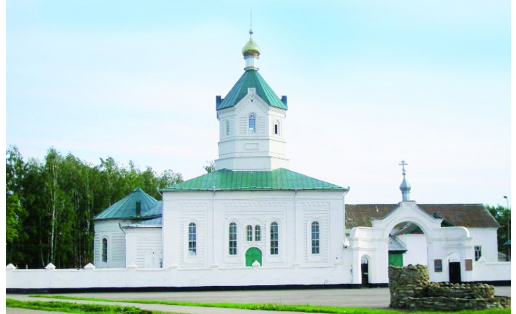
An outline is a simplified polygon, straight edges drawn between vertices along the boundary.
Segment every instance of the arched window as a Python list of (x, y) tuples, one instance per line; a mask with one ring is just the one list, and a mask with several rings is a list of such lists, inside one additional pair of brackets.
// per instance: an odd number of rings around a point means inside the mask
[(271, 234), (270, 243), (270, 247), (271, 255), (278, 255), (279, 251), (279, 242), (278, 225), (276, 222), (272, 222), (274, 223), (271, 223), (270, 236)]
[(260, 225), (256, 225), (255, 228), (255, 241), (261, 241), (261, 229)]
[(232, 255), (236, 255), (237, 253), (237, 227), (236, 223), (231, 223), (229, 227), (229, 254)]
[(312, 254), (319, 254), (320, 248), (320, 240), (319, 242), (320, 236), (319, 223), (315, 221), (311, 223), (311, 237), (312, 245), (311, 243), (312, 249)]
[(226, 135), (230, 135), (230, 124), (229, 120), (226, 120)]
[(249, 116), (249, 122), (248, 133), (251, 134), (252, 134), (256, 133), (256, 115), (253, 113), (252, 112)]
[(189, 255), (196, 255), (196, 224), (194, 223), (190, 223), (189, 226), (188, 237), (188, 241)]
[(253, 227), (250, 225), (249, 224), (246, 228), (247, 234), (247, 241), (252, 241), (253, 235)]
[(277, 119), (274, 124), (274, 133), (275, 135), (279, 135), (279, 122)]
[(107, 262), (108, 256), (108, 243), (107, 238), (103, 238), (102, 243), (102, 262)]

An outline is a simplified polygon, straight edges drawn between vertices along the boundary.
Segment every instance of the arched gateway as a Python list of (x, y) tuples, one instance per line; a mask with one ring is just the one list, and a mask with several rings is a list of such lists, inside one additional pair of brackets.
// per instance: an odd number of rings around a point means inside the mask
[[(463, 265), (470, 264), (473, 257), (472, 239), (467, 228), (461, 227), (447, 226), (445, 220), (435, 214), (430, 214), (418, 206), (415, 201), (410, 200), (410, 186), (405, 177), (405, 169), (403, 169), (403, 181), (400, 187), (403, 198), (396, 208), (387, 212), (382, 218), (370, 220), (371, 227), (355, 227), (351, 229), (349, 241), (353, 253), (352, 262), (352, 269), (361, 269), (362, 256), (368, 254), (368, 278), (370, 284), (388, 284), (388, 271), (389, 261), (397, 266), (412, 264), (421, 264), (429, 266), (430, 281), (450, 281), (450, 264), (447, 257), (454, 253), (458, 256), (458, 264)], [(409, 260), (406, 244), (399, 240), (399, 232), (412, 234), (413, 230), (420, 236), (415, 239), (421, 242), (421, 254), (415, 252)], [(454, 280), (473, 281), (472, 271), (466, 267), (460, 267), (460, 273), (456, 274), (457, 269), (452, 270)], [(362, 283), (361, 272), (353, 272), (352, 277), (353, 283), (358, 284)], [(375, 205), (377, 213), (382, 210)], [(413, 247), (418, 248), (417, 242)], [(403, 161), (401, 166), (407, 165)], [(456, 267), (454, 263), (452, 267)]]

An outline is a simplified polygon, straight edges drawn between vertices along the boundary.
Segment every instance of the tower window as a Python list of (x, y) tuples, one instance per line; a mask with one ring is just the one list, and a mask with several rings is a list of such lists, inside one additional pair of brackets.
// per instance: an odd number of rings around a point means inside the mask
[(278, 255), (279, 251), (279, 241), (278, 224), (275, 222), (274, 221), (271, 225), (270, 234), (271, 236), (270, 241), (270, 249), (271, 255)]
[(230, 124), (229, 120), (226, 120), (226, 135), (230, 135)]
[(107, 262), (108, 256), (108, 242), (106, 238), (103, 238), (102, 243), (102, 262)]
[(261, 241), (261, 227), (258, 225), (256, 225), (255, 228), (255, 241)]
[(188, 235), (189, 235), (188, 239), (189, 255), (196, 255), (196, 224), (194, 223), (190, 223), (189, 226), (189, 231)]
[(311, 240), (312, 254), (319, 254), (320, 248), (320, 240), (319, 242), (320, 236), (319, 223), (315, 221), (311, 223)]
[(248, 133), (251, 134), (257, 133), (256, 132), (256, 115), (253, 113), (251, 113), (248, 120), (249, 124)]
[(278, 123), (276, 122), (274, 126), (274, 134), (277, 135), (278, 135), (278, 131), (279, 133), (278, 128)]
[(231, 223), (229, 227), (229, 254), (232, 255), (236, 255), (237, 253), (237, 228), (236, 223)]
[(247, 241), (252, 241), (253, 235), (253, 227), (250, 225), (249, 224), (246, 228), (247, 234)]

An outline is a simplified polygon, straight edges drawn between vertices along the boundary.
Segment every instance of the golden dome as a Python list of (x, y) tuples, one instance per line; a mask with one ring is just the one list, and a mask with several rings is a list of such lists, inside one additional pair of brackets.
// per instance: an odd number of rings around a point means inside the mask
[(250, 36), (250, 38), (246, 45), (244, 46), (242, 50), (242, 55), (243, 53), (244, 57), (249, 56), (253, 56), (258, 57), (260, 54), (260, 49), (258, 45), (253, 41), (252, 36), (253, 33), (252, 28), (249, 32)]

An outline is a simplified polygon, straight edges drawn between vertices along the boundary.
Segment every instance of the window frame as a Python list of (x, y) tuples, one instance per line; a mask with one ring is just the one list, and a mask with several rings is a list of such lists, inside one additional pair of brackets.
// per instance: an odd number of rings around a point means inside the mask
[(228, 247), (228, 254), (232, 256), (237, 255), (238, 251), (238, 240), (237, 242), (238, 229), (237, 224), (234, 222), (230, 222), (228, 230), (229, 234)]
[(246, 240), (250, 242), (251, 241), (253, 241), (253, 226), (251, 225), (247, 225), (246, 228)]
[(474, 247), (474, 251), (475, 261), (481, 260), (480, 259), (482, 256), (482, 246), (479, 245), (475, 245)]
[(107, 263), (108, 261), (108, 238), (106, 237), (102, 237), (102, 249), (101, 260), (102, 262)]
[(192, 222), (188, 224), (188, 256), (196, 256), (197, 254), (197, 228), (196, 223)]
[(270, 224), (270, 255), (279, 255), (279, 224), (275, 221)]
[(261, 241), (261, 226), (259, 225), (255, 225), (255, 230), (254, 237), (255, 241)]
[[(250, 113), (247, 118), (248, 132), (246, 133), (251, 134), (256, 134), (257, 132), (256, 121), (257, 123), (257, 115), (254, 113)], [(252, 122), (252, 128), (251, 125), (251, 120)]]
[[(310, 224), (311, 228), (311, 254), (316, 255), (320, 254), (320, 224), (318, 221), (314, 221)], [(313, 230), (315, 226), (316, 230)]]

